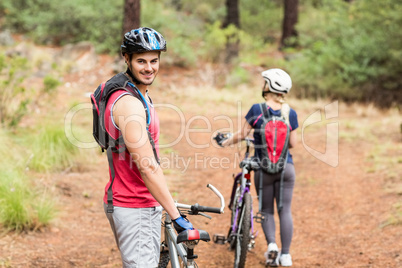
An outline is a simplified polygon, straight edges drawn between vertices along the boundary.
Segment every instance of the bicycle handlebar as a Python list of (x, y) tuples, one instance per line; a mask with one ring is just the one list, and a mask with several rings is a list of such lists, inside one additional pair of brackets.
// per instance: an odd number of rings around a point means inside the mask
[(220, 214), (224, 213), (225, 202), (223, 196), (213, 185), (209, 184), (206, 186), (209, 188), (220, 198), (221, 206), (220, 208), (216, 207), (214, 207), (202, 206), (197, 203), (193, 205), (189, 205), (180, 203), (176, 203), (176, 207), (190, 210), (194, 215), (196, 215), (200, 212), (208, 212), (213, 213)]
[(254, 140), (255, 139), (251, 138), (246, 137), (244, 140), (249, 144), (252, 144), (250, 143), (254, 144)]

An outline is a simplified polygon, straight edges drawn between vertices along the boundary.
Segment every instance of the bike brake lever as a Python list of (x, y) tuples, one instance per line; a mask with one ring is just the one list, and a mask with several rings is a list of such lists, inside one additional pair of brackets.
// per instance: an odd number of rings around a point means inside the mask
[(204, 213), (200, 212), (198, 212), (198, 214), (203, 216), (209, 219), (212, 219), (212, 217)]
[(186, 212), (188, 212), (188, 215), (200, 215), (205, 217), (209, 219), (212, 219), (212, 217), (204, 213), (200, 212), (198, 212), (194, 213), (194, 212), (190, 210)]

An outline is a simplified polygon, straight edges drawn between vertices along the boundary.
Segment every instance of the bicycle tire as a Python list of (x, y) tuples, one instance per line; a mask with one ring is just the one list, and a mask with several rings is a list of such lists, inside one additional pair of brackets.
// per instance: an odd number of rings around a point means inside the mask
[(166, 268), (168, 265), (170, 260), (169, 251), (167, 250), (165, 250), (160, 252), (160, 257), (159, 261), (158, 268)]
[(242, 222), (238, 223), (241, 225), (240, 231), (238, 237), (237, 235), (235, 250), (235, 259), (234, 268), (244, 268), (245, 266), (248, 249), (248, 246), (250, 242), (251, 218), (251, 213), (252, 199), (250, 193), (246, 192), (244, 195), (241, 216), (239, 220)]
[[(231, 212), (231, 223), (228, 234), (229, 244), (229, 248), (230, 250), (234, 250), (236, 246), (236, 237), (233, 236), (232, 231), (232, 226), (234, 225), (234, 221), (236, 213), (236, 209), (238, 205), (238, 200), (240, 193), (240, 185), (238, 185), (236, 191), (235, 198), (232, 205)], [(237, 220), (237, 225), (238, 225), (240, 218), (239, 216)]]

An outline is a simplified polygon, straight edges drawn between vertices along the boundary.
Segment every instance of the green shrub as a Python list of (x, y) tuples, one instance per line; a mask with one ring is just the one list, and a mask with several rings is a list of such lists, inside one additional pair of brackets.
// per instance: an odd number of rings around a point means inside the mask
[[(192, 14), (195, 17), (200, 19), (204, 23), (211, 24), (217, 21), (222, 21), (225, 17), (226, 13), (225, 0), (205, 0), (201, 1), (195, 0), (180, 0), (182, 3), (182, 7), (180, 11), (188, 14)], [(166, 0), (165, 3), (165, 7), (170, 7), (170, 0)]]
[(251, 74), (245, 69), (239, 66), (236, 66), (227, 77), (226, 80), (226, 86), (235, 88), (241, 84), (249, 84), (251, 76)]
[(45, 77), (43, 81), (44, 85), (43, 91), (48, 94), (51, 93), (56, 90), (56, 88), (62, 83), (57, 79), (53, 78), (53, 77), (49, 75)]
[(29, 146), (31, 150), (32, 156), (28, 166), (35, 171), (44, 172), (66, 169), (72, 166), (74, 161), (74, 156), (76, 156), (78, 152), (78, 148), (68, 141), (65, 134), (64, 128), (60, 126), (50, 125), (46, 125), (45, 127), (41, 128), (38, 134), (33, 136), (28, 142), (32, 145)]
[[(123, 1), (100, 1), (92, 0), (88, 1), (80, 0), (63, 1), (59, 0), (5, 0), (0, 3), (0, 11), (5, 17), (5, 26), (18, 32), (25, 33), (39, 43), (62, 45), (82, 41), (91, 41), (95, 46), (98, 52), (117, 52), (121, 38)], [(167, 63), (182, 66), (194, 66), (199, 56), (205, 59), (212, 58), (215, 62), (222, 49), (222, 37), (226, 38), (229, 33), (225, 31), (223, 36), (218, 36), (220, 32), (217, 27), (224, 21), (226, 14), (225, 0), (208, 0), (200, 2), (195, 0), (180, 0), (180, 11), (175, 10), (171, 0), (160, 0), (158, 1), (141, 1), (141, 25), (155, 28), (163, 34), (168, 42), (168, 52), (165, 57)], [(242, 40), (242, 48), (248, 52), (255, 50), (258, 43), (258, 49), (262, 49), (261, 44), (265, 42), (274, 42), (279, 30), (282, 13), (282, 6), (267, 0), (240, 2), (240, 13), (241, 27), (246, 30), (247, 34)]]
[(16, 142), (11, 139), (11, 135), (0, 129), (0, 137), (4, 145), (0, 149), (0, 154), (7, 157), (0, 158), (0, 223), (4, 228), (17, 231), (38, 229), (49, 224), (55, 215), (55, 208), (54, 201), (49, 195), (45, 194), (44, 190), (34, 185), (32, 180), (25, 174), (25, 160), (22, 152), (26, 151), (26, 147), (19, 147)]
[(1, 169), (0, 173), (0, 197), (1, 208), (0, 211), (0, 221), (5, 227), (17, 230), (22, 230), (27, 227), (30, 228), (33, 221), (28, 208), (29, 204), (29, 187), (23, 183), (27, 180), (20, 171), (9, 163), (6, 167)]
[(28, 62), (26, 58), (18, 57), (6, 58), (4, 54), (0, 56), (0, 125), (13, 127), (17, 125), (27, 111), (27, 106), (30, 101), (28, 94), (25, 89), (21, 84), (24, 80), (28, 73)]
[(214, 22), (216, 23), (206, 25), (206, 29), (202, 45), (201, 43), (200, 50), (202, 55), (205, 60), (213, 62), (222, 62), (225, 54), (226, 42), (226, 38), (227, 32), (231, 32), (234, 27), (231, 25), (229, 30), (222, 29), (221, 22)]
[(22, 171), (21, 167), (15, 166), (10, 163), (8, 163), (6, 167), (1, 168), (0, 173), (0, 222), (5, 228), (18, 231), (27, 230), (34, 230), (48, 225), (55, 216), (55, 209), (54, 200), (49, 196), (43, 193), (43, 190), (36, 190), (32, 183)]
[(301, 18), (299, 27), (300, 33), (300, 42), (304, 49), (292, 62), (290, 66), (297, 85), (301, 86), (305, 91), (298, 91), (299, 95), (303, 93), (309, 96), (335, 97), (353, 101), (373, 101), (382, 106), (388, 106), (395, 102), (401, 104), (402, 98), (399, 92), (402, 82), (400, 74), (402, 70), (402, 47), (400, 41), (402, 37), (402, 33), (398, 30), (402, 24), (402, 6), (397, 4), (398, 0), (387, 0), (379, 2), (374, 0), (346, 2), (342, 1), (333, 1), (323, 0), (323, 5), (316, 9), (312, 7), (305, 14), (308, 18)]
[(35, 198), (36, 202), (33, 206), (36, 212), (37, 221), (43, 226), (45, 226), (49, 225), (54, 218), (55, 218), (58, 211), (55, 205), (54, 200), (51, 196), (44, 191), (41, 193), (36, 194)]
[(240, 5), (239, 9), (240, 17), (240, 21), (241, 29), (248, 34), (251, 40), (263, 43), (273, 43), (280, 38), (283, 14), (283, 3), (279, 4), (271, 0), (255, 0), (251, 1), (239, 1)]
[[(153, 28), (160, 32), (165, 38), (167, 42), (167, 52), (162, 55), (164, 64), (180, 66), (184, 67), (193, 66), (197, 61), (202, 23), (200, 19), (191, 14), (177, 13), (171, 8), (163, 5), (164, 4), (160, 2), (143, 1), (141, 4), (141, 24), (145, 26)], [(154, 15), (158, 13), (158, 17)]]
[(0, 4), (0, 9), (5, 15), (5, 25), (19, 32), (26, 33), (39, 43), (49, 43), (61, 45), (87, 40), (95, 44), (97, 51), (116, 52), (118, 51), (122, 28), (122, 10), (123, 1), (69, 0), (71, 1), (51, 0), (3, 0)]

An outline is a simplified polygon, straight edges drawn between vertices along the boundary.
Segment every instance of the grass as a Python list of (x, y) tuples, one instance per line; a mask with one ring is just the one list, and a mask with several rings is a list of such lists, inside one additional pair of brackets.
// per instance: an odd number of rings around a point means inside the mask
[(50, 195), (45, 192), (41, 193), (36, 196), (37, 203), (34, 207), (37, 212), (37, 218), (41, 225), (46, 226), (50, 224), (52, 220), (56, 217), (58, 210), (54, 203), (54, 199)]
[[(23, 154), (25, 148), (15, 143), (10, 134), (0, 129), (0, 137), (6, 146), (0, 151), (1, 155), (7, 155), (10, 157), (2, 158), (0, 162), (0, 223), (4, 229), (18, 231), (35, 230), (48, 225), (55, 216), (55, 205), (53, 199), (46, 194), (44, 190), (34, 184), (32, 179), (27, 175), (25, 168), (25, 162), (20, 159), (24, 159)], [(13, 148), (12, 153), (8, 152), (5, 148)]]
[(378, 142), (374, 144), (366, 157), (366, 162), (370, 163), (372, 167), (374, 167), (375, 171), (386, 173), (387, 177), (398, 177), (394, 171), (398, 170), (398, 166), (401, 165), (398, 154), (398, 151), (402, 150), (402, 146), (388, 140), (386, 141)]
[(73, 145), (66, 137), (64, 127), (55, 125), (47, 125), (40, 129), (38, 134), (28, 138), (28, 141), (31, 145), (31, 153), (32, 157), (28, 164), (29, 168), (39, 172), (45, 172), (61, 170), (72, 167), (74, 162), (74, 158), (78, 153), (78, 148)]
[(31, 228), (32, 226), (33, 218), (30, 214), (32, 213), (28, 208), (30, 198), (30, 194), (29, 187), (24, 183), (26, 179), (15, 167), (11, 167), (1, 171), (1, 186), (0, 190), (1, 200), (0, 220), (4, 227), (20, 231), (26, 228)]
[(402, 202), (398, 202), (393, 205), (391, 209), (390, 215), (389, 215), (387, 220), (383, 222), (380, 226), (382, 228), (393, 225), (402, 225)]
[(0, 267), (4, 267), (7, 268), (12, 267), (10, 263), (10, 257), (7, 257), (7, 259), (0, 259)]

